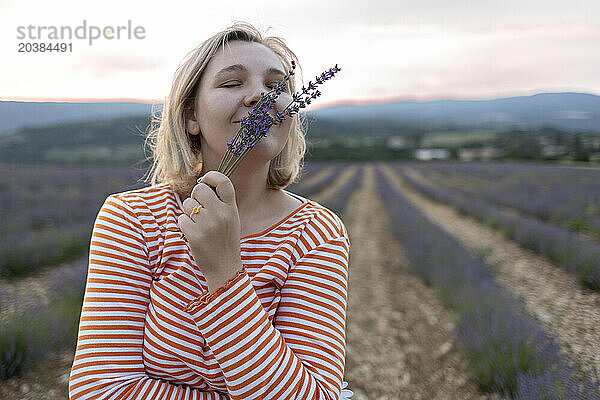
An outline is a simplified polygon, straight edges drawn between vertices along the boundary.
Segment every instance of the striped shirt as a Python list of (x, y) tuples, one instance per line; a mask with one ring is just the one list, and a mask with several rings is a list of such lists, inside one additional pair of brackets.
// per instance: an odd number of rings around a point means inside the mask
[(345, 362), (345, 328), (347, 301), (349, 239), (342, 221), (332, 212), (319, 204), (288, 192), (303, 203), (282, 220), (262, 232), (241, 238), (241, 255), (243, 268), (224, 285), (210, 294), (205, 279), (195, 262), (185, 240), (176, 232), (178, 216), (184, 212), (181, 200), (166, 183), (108, 196), (98, 214), (91, 239), (88, 276), (81, 317), (76, 352), (68, 387), (72, 399), (339, 399)]

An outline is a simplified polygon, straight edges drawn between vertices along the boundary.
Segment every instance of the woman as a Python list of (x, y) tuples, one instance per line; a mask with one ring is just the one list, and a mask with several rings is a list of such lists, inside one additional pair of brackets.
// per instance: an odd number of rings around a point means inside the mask
[[(151, 187), (108, 196), (98, 215), (91, 240), (89, 272), (69, 390), (71, 399), (339, 399), (341, 392), (344, 364), (349, 241), (344, 225), (336, 215), (320, 205), (283, 189), (296, 178), (305, 149), (304, 137), (297, 116), (271, 128), (230, 178), (216, 171), (228, 141), (238, 132), (240, 119), (249, 112), (261, 96), (290, 69), (289, 59), (298, 60), (280, 38), (265, 37), (249, 24), (236, 24), (199, 45), (178, 69), (158, 127), (150, 135), (154, 157)], [(296, 90), (292, 79), (287, 92), (280, 95), (275, 108), (282, 111)]]

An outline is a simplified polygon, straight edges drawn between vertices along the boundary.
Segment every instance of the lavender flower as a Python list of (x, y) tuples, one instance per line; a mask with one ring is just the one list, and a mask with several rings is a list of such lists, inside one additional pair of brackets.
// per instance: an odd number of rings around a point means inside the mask
[(276, 83), (271, 91), (267, 93), (261, 93), (261, 98), (247, 116), (241, 119), (241, 126), (237, 134), (227, 145), (227, 150), (220, 163), (218, 171), (230, 176), (252, 148), (268, 133), (271, 126), (280, 124), (288, 117), (293, 117), (301, 108), (305, 108), (313, 100), (320, 96), (321, 92), (317, 90), (317, 86), (332, 78), (341, 69), (336, 65), (315, 78), (315, 83), (309, 80), (308, 87), (303, 86), (301, 91), (292, 95), (292, 100), (283, 111), (277, 111), (274, 118), (269, 113), (273, 108), (278, 97), (286, 88), (288, 82), (296, 67), (295, 63), (292, 59), (291, 63), (292, 69), (284, 76), (283, 80)]

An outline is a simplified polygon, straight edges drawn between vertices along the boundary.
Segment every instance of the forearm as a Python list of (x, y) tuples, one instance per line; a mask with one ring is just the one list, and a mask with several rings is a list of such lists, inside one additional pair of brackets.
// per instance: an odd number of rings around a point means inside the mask
[[(286, 398), (303, 399), (337, 399), (344, 366), (344, 337), (343, 328), (333, 335), (318, 328), (313, 329), (312, 337), (307, 337), (308, 332), (302, 332), (303, 338), (297, 338), (301, 342), (306, 340), (311, 348), (308, 353), (333, 355), (325, 360), (312, 360), (306, 364), (288, 345), (281, 332), (273, 326), (260, 302), (246, 274), (241, 272), (235, 277), (230, 286), (191, 303), (187, 309), (197, 325), (220, 366), (223, 372), (231, 399), (282, 399)], [(305, 353), (304, 357), (314, 357)]]
[(220, 270), (212, 272), (206, 271), (202, 272), (206, 280), (208, 288), (208, 293), (213, 293), (219, 289), (228, 285), (229, 281), (233, 280), (238, 273), (242, 270), (242, 265), (240, 261), (239, 266), (237, 263), (235, 268), (231, 268), (224, 270)]
[(69, 392), (71, 400), (90, 400), (94, 399), (113, 400), (145, 400), (149, 399), (172, 400), (226, 400), (231, 399), (226, 394), (216, 391), (206, 390), (202, 390), (185, 386), (173, 384), (162, 380), (151, 378), (144, 374), (137, 377), (129, 377), (124, 381), (119, 381), (117, 377), (110, 379), (103, 378), (107, 373), (95, 373), (90, 375), (80, 374), (72, 375)]
[(199, 379), (193, 380), (187, 385), (177, 385), (161, 379), (156, 379), (148, 375), (144, 361), (144, 344), (148, 339), (146, 332), (151, 301), (150, 290), (154, 285), (142, 228), (133, 210), (119, 198), (110, 196), (100, 211), (95, 223), (90, 246), (90, 255), (87, 282), (80, 322), (77, 346), (69, 384), (70, 399), (129, 399), (226, 400), (228, 396), (214, 390)]

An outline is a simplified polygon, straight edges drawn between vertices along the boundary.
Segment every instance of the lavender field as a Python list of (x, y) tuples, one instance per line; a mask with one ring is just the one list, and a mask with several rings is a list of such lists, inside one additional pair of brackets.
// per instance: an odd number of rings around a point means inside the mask
[[(600, 399), (600, 385), (596, 371), (600, 369), (600, 202), (600, 169), (521, 163), (385, 163), (377, 164), (318, 162), (308, 164), (299, 180), (287, 189), (323, 204), (342, 216), (350, 235), (351, 243), (346, 378), (357, 399), (443, 398), (480, 399)], [(66, 398), (66, 386), (86, 277), (88, 242), (96, 214), (108, 194), (146, 186), (141, 179), (146, 171), (122, 167), (1, 167), (0, 178), (0, 398)], [(46, 368), (60, 357), (59, 368)]]
[(587, 233), (600, 241), (600, 168), (578, 167), (565, 167), (549, 164), (515, 162), (497, 163), (485, 163), (481, 162), (467, 163), (442, 163), (414, 164), (414, 166), (436, 185), (451, 189), (468, 197), (480, 199), (493, 204), (513, 209), (519, 213), (537, 218), (543, 221), (562, 226), (570, 230)]
[[(575, 275), (583, 285), (593, 290), (600, 290), (600, 241), (597, 236), (580, 235), (565, 225), (563, 218), (541, 218), (539, 214), (529, 213), (523, 210), (578, 210), (577, 204), (587, 203), (585, 211), (580, 209), (577, 214), (578, 225), (592, 226), (598, 215), (594, 207), (598, 204), (599, 195), (598, 186), (590, 183), (600, 176), (600, 171), (595, 169), (586, 169), (559, 171), (554, 167), (531, 165), (532, 172), (523, 165), (521, 171), (514, 169), (512, 174), (507, 174), (511, 167), (504, 164), (499, 164), (500, 173), (489, 174), (486, 183), (481, 185), (481, 191), (466, 191), (458, 184), (452, 183), (468, 181), (467, 177), (454, 179), (450, 172), (456, 165), (448, 164), (445, 168), (445, 178), (435, 179), (435, 170), (431, 171), (426, 167), (422, 169), (407, 165), (397, 165), (396, 169), (414, 188), (435, 199), (452, 205), (463, 213), (470, 215), (492, 227), (500, 230), (508, 237), (534, 252), (542, 254)], [(485, 169), (475, 164), (473, 180), (484, 179)], [(520, 181), (519, 186), (515, 188), (507, 186), (504, 182), (511, 179)], [(484, 195), (495, 191), (502, 193), (495, 198)], [(564, 188), (556, 182), (561, 175), (565, 182)], [(565, 195), (565, 191), (571, 191), (572, 195)], [(512, 199), (504, 202), (500, 199)], [(528, 187), (524, 182), (531, 182)], [(555, 205), (553, 199), (559, 204)]]
[(41, 268), (77, 258), (86, 253), (93, 221), (105, 198), (110, 194), (144, 186), (139, 180), (145, 172), (131, 168), (107, 167), (103, 166), (74, 168), (70, 167), (5, 167), (0, 167), (0, 277), (24, 276)]
[(597, 378), (592, 375), (578, 381), (578, 372), (573, 370), (563, 357), (559, 343), (550, 335), (530, 316), (522, 312), (514, 297), (497, 285), (488, 266), (437, 225), (433, 224), (414, 206), (405, 199), (387, 182), (384, 174), (378, 169), (378, 182), (381, 193), (393, 221), (393, 232), (403, 242), (412, 270), (438, 292), (444, 305), (458, 313), (455, 331), (457, 339), (465, 353), (470, 374), (483, 393), (496, 391), (509, 398), (520, 399), (558, 398), (597, 399), (600, 394)]

